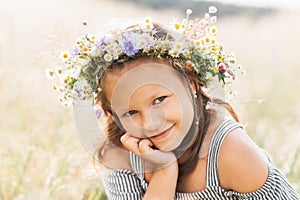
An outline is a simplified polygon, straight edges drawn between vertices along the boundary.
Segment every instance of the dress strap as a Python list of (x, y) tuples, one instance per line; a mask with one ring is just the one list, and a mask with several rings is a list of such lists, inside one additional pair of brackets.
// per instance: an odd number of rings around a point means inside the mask
[(133, 153), (133, 152), (130, 151), (130, 162), (133, 172), (136, 173), (139, 179), (142, 180), (144, 179), (144, 167), (142, 158), (141, 158)]
[(218, 167), (218, 158), (221, 145), (225, 137), (233, 130), (237, 128), (243, 128), (243, 126), (239, 123), (235, 121), (231, 120), (226, 120), (219, 126), (212, 138), (209, 149), (207, 165), (206, 174), (206, 187), (217, 186), (219, 186)]

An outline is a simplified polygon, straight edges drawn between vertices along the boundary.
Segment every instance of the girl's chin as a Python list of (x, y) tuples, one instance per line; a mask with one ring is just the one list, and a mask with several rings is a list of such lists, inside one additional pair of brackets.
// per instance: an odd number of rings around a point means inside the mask
[(159, 150), (165, 152), (170, 152), (175, 150), (179, 147), (181, 142), (174, 141), (168, 144), (155, 144), (154, 142), (154, 146)]
[(191, 145), (193, 140), (186, 138), (187, 134), (184, 138), (177, 138), (174, 140), (170, 142), (166, 143), (157, 143), (153, 142), (154, 146), (161, 151), (166, 152), (173, 152), (179, 156), (185, 152)]

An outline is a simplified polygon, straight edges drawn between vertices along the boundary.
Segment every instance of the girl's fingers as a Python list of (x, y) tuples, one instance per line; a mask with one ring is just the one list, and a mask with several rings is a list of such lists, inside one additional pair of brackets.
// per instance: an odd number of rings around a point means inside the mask
[(136, 138), (131, 136), (126, 133), (126, 134), (123, 135), (120, 139), (120, 140), (124, 147), (130, 151), (131, 151), (136, 154), (140, 154), (139, 149), (139, 143), (140, 139)]
[(139, 150), (141, 154), (145, 154), (153, 152), (155, 150), (151, 147), (153, 147), (153, 143), (148, 139), (142, 139), (139, 143)]
[(133, 153), (140, 154), (145, 154), (153, 152), (152, 145), (153, 147), (153, 143), (150, 140), (146, 139), (141, 139), (131, 136), (130, 135), (126, 133), (120, 139), (121, 142), (125, 148), (133, 152)]
[(141, 157), (146, 160), (151, 162), (152, 167), (150, 168), (154, 169), (158, 169), (160, 168), (168, 165), (175, 161), (176, 161), (176, 156), (171, 152), (163, 152), (159, 150), (153, 148), (153, 143), (148, 139), (140, 139), (132, 136), (127, 133), (120, 138), (121, 142), (126, 149)]
[(169, 152), (163, 152), (159, 150), (153, 148), (154, 145), (153, 144), (149, 139), (142, 139), (139, 143), (139, 150), (141, 154), (139, 155), (143, 158), (149, 161), (153, 164), (152, 167), (153, 169), (157, 168), (156, 169), (167, 166), (168, 165), (177, 160), (175, 155), (173, 153)]

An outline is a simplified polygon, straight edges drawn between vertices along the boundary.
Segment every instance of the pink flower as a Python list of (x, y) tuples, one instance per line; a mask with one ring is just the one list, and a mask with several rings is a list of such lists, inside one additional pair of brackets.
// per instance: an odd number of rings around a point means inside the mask
[(220, 63), (218, 66), (218, 69), (220, 73), (225, 73), (227, 71), (224, 63)]

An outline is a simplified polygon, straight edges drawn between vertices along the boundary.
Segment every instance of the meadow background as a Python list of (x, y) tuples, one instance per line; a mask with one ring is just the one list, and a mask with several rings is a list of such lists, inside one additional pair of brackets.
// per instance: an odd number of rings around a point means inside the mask
[[(184, 18), (184, 8), (190, 0), (183, 0), (175, 1), (181, 6), (171, 6), (170, 1), (147, 1), (157, 3), (147, 7), (144, 0), (140, 5), (133, 1), (85, 0), (47, 0), (43, 1), (33, 0), (13, 0), (7, 1), (1, 0), (0, 15), (0, 168), (0, 199), (6, 200), (15, 199), (87, 199), (86, 191), (90, 191), (101, 186), (97, 170), (94, 168), (91, 157), (81, 144), (76, 132), (72, 110), (67, 110), (58, 103), (57, 96), (51, 89), (51, 84), (44, 78), (44, 70), (53, 63), (58, 50), (68, 48), (79, 35), (87, 31), (96, 32), (103, 30), (103, 24), (114, 18), (134, 18), (148, 15), (167, 23), (175, 16)], [(239, 82), (233, 85), (239, 96), (231, 103), (237, 108), (249, 134), (259, 145), (269, 151), (274, 161), (300, 193), (300, 106), (299, 95), (300, 82), (299, 75), (300, 63), (299, 59), (300, 33), (299, 21), (300, 17), (299, 7), (288, 6), (294, 9), (271, 9), (267, 8), (259, 9), (244, 9), (233, 6), (224, 6), (217, 4), (220, 12), (218, 22), (219, 36), (225, 47), (236, 53), (239, 61), (246, 71), (246, 77), (239, 77)], [(193, 4), (194, 16), (206, 10), (199, 1), (199, 5)], [(165, 7), (159, 8), (158, 2), (170, 3)], [(81, 26), (83, 21), (88, 22), (88, 27)]]

